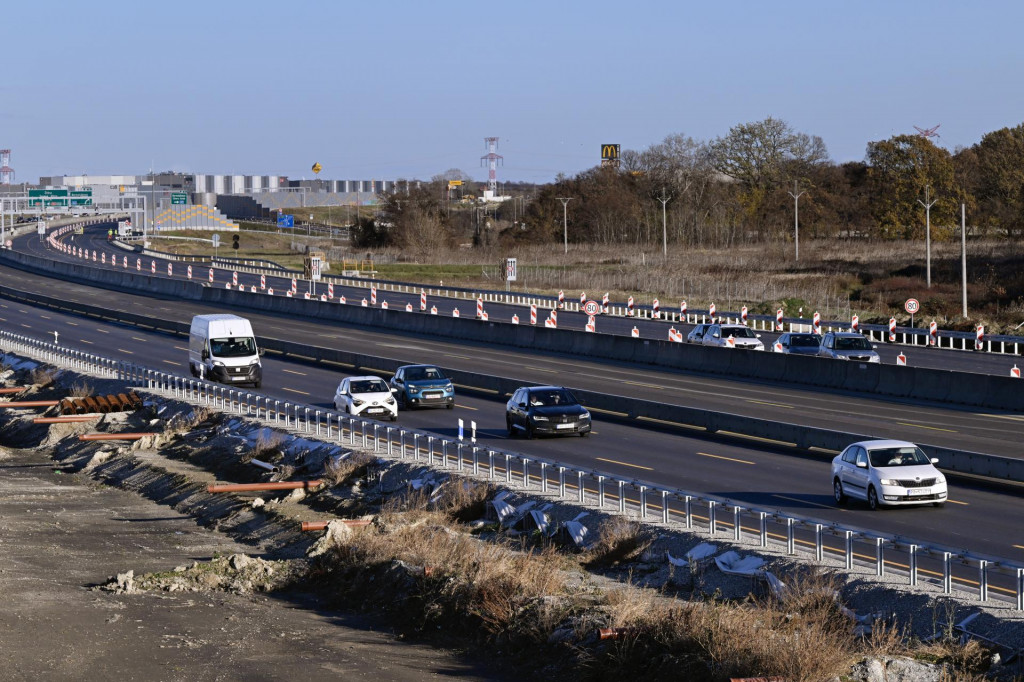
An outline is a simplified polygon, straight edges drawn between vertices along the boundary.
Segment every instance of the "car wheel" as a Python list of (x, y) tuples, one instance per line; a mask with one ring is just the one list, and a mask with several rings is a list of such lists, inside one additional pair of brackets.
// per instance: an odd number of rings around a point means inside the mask
[(579, 434), (580, 437), (584, 438), (588, 437), (590, 432), (588, 431), (581, 431)]
[(940, 508), (944, 507), (945, 503), (946, 502), (934, 502), (933, 505), (934, 507), (939, 508)]
[(262, 383), (261, 381), (259, 382), (254, 382), (254, 388), (257, 389), (261, 388)]
[(528, 420), (524, 427), (524, 435), (526, 439), (533, 439), (534, 435), (533, 427)]
[(398, 417), (397, 414), (393, 414), (390, 419), (390, 421), (395, 422), (397, 422)]
[(448, 403), (446, 407), (446, 408), (450, 410), (453, 409), (454, 405), (454, 403)]
[(879, 502), (876, 490), (873, 486), (869, 486), (867, 493), (867, 499), (868, 505), (871, 510), (877, 510), (879, 507)]
[(401, 405), (402, 409), (409, 410), (411, 409), (411, 407), (407, 394), (403, 393), (401, 397)]
[(510, 438), (514, 438), (516, 435), (516, 431), (512, 423), (511, 419), (506, 418), (506, 423), (508, 435)]
[(846, 501), (847, 498), (843, 490), (842, 484), (838, 477), (834, 479), (834, 497), (837, 505), (843, 505)]

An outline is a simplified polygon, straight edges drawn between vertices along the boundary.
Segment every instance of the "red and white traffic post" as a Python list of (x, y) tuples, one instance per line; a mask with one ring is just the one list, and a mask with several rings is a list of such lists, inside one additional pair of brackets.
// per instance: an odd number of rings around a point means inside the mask
[(584, 304), (585, 304), (587, 299), (586, 294), (585, 292), (581, 292), (580, 297), (580, 307), (582, 308)]
[(589, 316), (587, 324), (585, 326), (585, 332), (596, 332), (596, 324), (594, 316)]
[(859, 315), (853, 314), (851, 320), (851, 332), (859, 332)]
[(155, 275), (156, 273), (156, 264), (155, 260), (151, 260), (151, 274)]
[(741, 309), (741, 319), (743, 324), (747, 324), (748, 316), (748, 310), (747, 306), (743, 306)]
[(187, 279), (190, 280), (193, 278), (193, 272), (192, 267), (193, 266), (189, 265), (186, 271), (187, 275)]
[(682, 300), (680, 304), (680, 317), (683, 322), (688, 322), (687, 301)]
[(265, 291), (266, 287), (266, 278), (265, 274), (261, 274), (260, 277), (260, 289)]
[(208, 279), (209, 282), (212, 283), (214, 282), (214, 270), (211, 266), (211, 268), (209, 268)]
[(715, 302), (711, 302), (709, 306), (709, 314), (712, 323), (714, 322), (716, 310)]
[(564, 306), (564, 291), (560, 290), (558, 294), (558, 300), (557, 305), (558, 309), (562, 309)]
[(821, 321), (819, 312), (815, 311), (813, 314), (812, 322), (813, 330), (815, 334), (821, 335)]
[(896, 333), (895, 335), (896, 327), (896, 319), (891, 317), (889, 321), (888, 328), (888, 338), (890, 343), (895, 342), (896, 338)]
[(627, 302), (627, 316), (633, 317), (634, 313), (634, 306), (635, 306), (633, 297), (629, 295)]
[(171, 262), (167, 262), (167, 274), (169, 277), (173, 277), (173, 267)]
[(481, 320), (484, 316), (484, 309), (482, 296), (478, 296), (476, 304), (476, 317)]
[(421, 289), (420, 300), (420, 311), (425, 312), (427, 308), (427, 297), (424, 289)]
[(608, 291), (603, 295), (601, 304), (603, 313), (607, 313), (609, 309), (609, 304), (610, 300)]
[(232, 283), (233, 287), (238, 285), (238, 275), (237, 271), (233, 271), (232, 274)]
[(333, 300), (334, 298), (334, 287), (333, 283), (328, 283), (327, 300)]
[(933, 346), (937, 346), (937, 324), (935, 321), (931, 321), (929, 325), (929, 345)]
[(530, 325), (537, 325), (537, 304), (531, 304), (530, 309)]
[(905, 355), (901, 352), (897, 357), (897, 363), (895, 363), (899, 366), (906, 366), (907, 364), (907, 359)]
[(783, 322), (783, 309), (777, 309), (776, 314), (776, 331), (783, 331), (784, 327)]
[(655, 298), (652, 305), (652, 315), (653, 319), (660, 319), (660, 304), (659, 299)]
[(984, 326), (978, 325), (976, 331), (975, 350), (982, 350), (984, 347)]
[(375, 286), (371, 286), (370, 293), (370, 305), (377, 305), (377, 290)]
[(634, 326), (631, 331), (631, 337), (634, 338), (639, 338), (640, 336), (639, 329), (635, 326)]

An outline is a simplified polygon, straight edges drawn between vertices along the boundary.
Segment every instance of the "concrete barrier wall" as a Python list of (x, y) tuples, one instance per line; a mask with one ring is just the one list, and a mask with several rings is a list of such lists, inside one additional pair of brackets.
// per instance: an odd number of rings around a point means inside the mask
[(3, 262), (44, 274), (86, 284), (245, 309), (306, 317), (394, 331), (522, 348), (740, 378), (751, 378), (835, 390), (859, 391), (879, 395), (1012, 411), (1024, 411), (1024, 383), (1011, 377), (882, 364), (854, 363), (799, 356), (730, 350), (669, 342), (497, 322), (481, 322), (471, 317), (460, 318), (367, 307), (248, 293), (191, 282), (149, 276), (146, 270), (103, 268), (83, 263), (54, 262), (17, 252), (3, 251)]
[[(727, 432), (774, 441), (806, 450), (812, 448), (840, 451), (852, 442), (871, 439), (873, 435), (811, 427), (788, 423), (584, 390), (573, 389), (582, 403), (592, 410), (631, 420), (650, 419), (704, 429), (709, 433)], [(392, 374), (404, 361), (325, 347), (306, 345), (259, 335), (260, 346), (272, 353), (353, 367), (355, 372), (368, 371)], [(945, 470), (982, 476), (1005, 481), (1024, 482), (1024, 459), (1016, 459), (920, 444), (930, 456), (940, 458), (939, 466)], [(448, 373), (456, 384), (491, 394), (500, 399), (506, 398), (525, 383), (519, 379), (489, 375), (449, 368)], [(116, 312), (102, 307), (75, 304), (74, 309), (78, 312), (182, 335), (189, 334), (190, 322), (167, 321), (141, 314)], [(58, 308), (69, 306), (59, 297), (10, 290), (14, 297)], [(421, 320), (421, 328), (428, 329), (437, 327), (450, 318), (405, 314)], [(355, 309), (368, 318), (381, 318), (392, 312), (360, 307)], [(315, 306), (315, 302), (277, 297), (261, 297), (269, 302), (289, 302)], [(773, 358), (772, 363), (787, 359), (805, 361), (814, 359), (769, 354), (760, 359)], [(238, 293), (225, 290), (203, 288), (215, 299)], [(717, 359), (740, 355), (750, 358), (753, 354), (727, 351), (713, 354)], [(829, 363), (856, 373), (864, 371), (849, 363)], [(868, 375), (878, 376), (879, 365), (869, 365)], [(490, 328), (489, 324), (465, 320), (479, 329)], [(538, 329), (543, 335), (558, 334), (557, 330)], [(319, 305), (320, 310), (352, 307)], [(695, 347), (702, 354), (717, 350), (711, 348)], [(524, 328), (514, 332), (530, 336), (531, 330)], [(643, 344), (631, 343), (634, 348)]]

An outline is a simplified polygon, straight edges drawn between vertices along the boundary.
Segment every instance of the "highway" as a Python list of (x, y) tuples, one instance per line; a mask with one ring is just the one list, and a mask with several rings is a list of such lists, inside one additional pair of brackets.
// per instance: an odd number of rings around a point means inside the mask
[[(452, 438), (457, 432), (457, 418), (477, 422), (479, 443), (484, 447), (507, 448), (584, 467), (599, 469), (621, 477), (640, 479), (795, 514), (909, 537), (1020, 561), (1024, 560), (1024, 507), (1011, 495), (951, 480), (950, 502), (942, 510), (930, 507), (872, 512), (858, 503), (840, 509), (832, 503), (827, 456), (801, 456), (756, 442), (746, 445), (664, 429), (605, 421), (595, 414), (595, 433), (589, 440), (575, 437), (511, 441), (505, 434), (503, 400), (459, 393), (455, 410), (402, 411), (399, 423)], [(0, 300), (0, 322), (7, 329), (46, 340), (57, 330), (62, 345), (188, 375), (186, 342), (184, 338)], [(335, 387), (346, 374), (342, 371), (293, 362), (267, 355), (263, 392), (283, 400), (298, 401), (329, 408)], [(384, 346), (397, 353), (423, 354), (419, 339), (408, 339), (403, 343)], [(328, 342), (348, 338), (348, 329), (320, 328), (318, 336)], [(195, 313), (214, 312), (210, 309), (196, 309)], [(154, 309), (165, 308), (158, 300)], [(282, 332), (291, 329), (279, 323)]]

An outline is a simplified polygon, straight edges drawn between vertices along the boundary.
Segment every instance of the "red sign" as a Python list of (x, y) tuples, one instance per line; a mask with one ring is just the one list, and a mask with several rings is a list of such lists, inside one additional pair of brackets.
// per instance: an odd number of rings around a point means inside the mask
[(920, 309), (920, 304), (918, 300), (913, 298), (911, 298), (906, 301), (905, 306), (905, 311), (912, 315), (917, 313)]
[(588, 300), (583, 307), (583, 312), (588, 315), (594, 316), (600, 313), (602, 309), (600, 303), (592, 300)]

